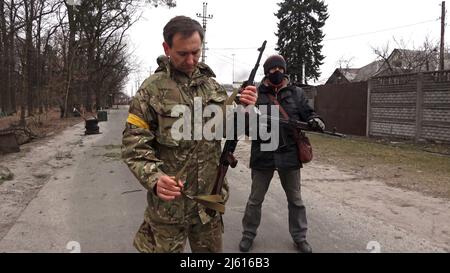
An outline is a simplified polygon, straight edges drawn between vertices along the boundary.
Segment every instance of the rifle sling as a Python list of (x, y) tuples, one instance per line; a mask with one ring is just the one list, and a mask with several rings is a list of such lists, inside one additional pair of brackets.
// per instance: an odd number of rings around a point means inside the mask
[[(283, 116), (286, 120), (290, 120), (290, 118), (286, 111), (284, 109), (276, 98), (276, 97), (271, 94), (269, 94), (269, 97), (271, 100), (277, 107)], [(297, 133), (293, 127), (294, 134), (293, 135), (295, 142), (298, 143), (299, 143), (300, 140), (299, 139)]]
[(220, 195), (212, 195), (192, 196), (184, 194), (187, 198), (192, 200), (198, 203), (203, 205), (208, 208), (216, 211), (223, 214), (225, 213), (225, 207), (223, 204), (224, 201)]

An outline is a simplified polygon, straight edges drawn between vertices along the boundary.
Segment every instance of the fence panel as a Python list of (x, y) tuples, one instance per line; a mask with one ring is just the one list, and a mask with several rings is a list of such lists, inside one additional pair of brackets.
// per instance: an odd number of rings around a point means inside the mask
[(368, 133), (369, 136), (387, 137), (409, 139), (417, 141), (428, 140), (450, 142), (450, 71), (431, 72), (390, 76), (374, 78), (369, 81)]

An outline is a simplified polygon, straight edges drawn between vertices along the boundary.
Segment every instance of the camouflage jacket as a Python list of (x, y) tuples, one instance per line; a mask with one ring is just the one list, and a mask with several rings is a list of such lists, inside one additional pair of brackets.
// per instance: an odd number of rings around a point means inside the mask
[[(180, 118), (171, 116), (172, 108), (176, 105), (183, 105), (188, 106), (193, 114), (194, 97), (201, 97), (203, 106), (214, 104), (223, 107), (227, 98), (227, 94), (224, 88), (213, 79), (214, 73), (207, 65), (200, 63), (191, 78), (173, 68), (169, 63), (166, 57), (159, 57), (158, 61), (159, 67), (154, 74), (144, 81), (130, 105), (129, 115), (123, 135), (122, 158), (139, 181), (148, 191), (147, 195), (148, 207), (146, 213), (146, 220), (158, 223), (181, 223), (199, 215), (202, 222), (207, 224), (211, 219), (205, 212), (205, 207), (183, 196), (169, 202), (161, 200), (155, 193), (154, 188), (159, 177), (163, 175), (175, 176), (182, 167), (186, 159), (192, 152), (198, 142), (189, 140), (175, 140), (171, 133), (171, 127)], [(184, 192), (192, 196), (210, 194), (213, 188), (221, 151), (221, 141), (204, 141), (192, 158), (187, 168), (187, 172), (181, 178), (185, 183)], [(228, 186), (225, 181), (222, 193), (224, 200), (228, 200)], [(202, 118), (204, 122), (209, 119)]]

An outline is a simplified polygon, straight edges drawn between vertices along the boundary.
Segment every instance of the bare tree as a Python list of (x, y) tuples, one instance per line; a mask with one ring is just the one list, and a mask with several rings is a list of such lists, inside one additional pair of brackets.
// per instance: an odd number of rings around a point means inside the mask
[[(66, 104), (65, 108), (73, 103), (67, 103), (68, 100), (80, 104), (84, 103), (86, 110), (91, 111), (94, 103), (94, 96), (96, 106), (100, 107), (104, 106), (102, 96), (104, 96), (101, 91), (105, 80), (102, 72), (113, 64), (108, 56), (116, 55), (119, 56), (125, 56), (120, 52), (125, 49), (124, 37), (126, 32), (140, 16), (138, 11), (142, 4), (149, 3), (156, 7), (163, 5), (170, 7), (175, 6), (175, 1), (169, 0), (94, 0), (92, 1), (84, 1), (77, 7), (76, 11), (71, 7), (67, 7), (69, 14), (69, 36), (68, 79), (68, 83), (66, 93)], [(76, 57), (73, 53), (75, 49), (80, 52), (80, 56)], [(75, 82), (70, 82), (76, 78), (81, 79)], [(78, 31), (76, 39), (74, 33)], [(79, 87), (75, 88), (74, 84)]]
[(37, 109), (41, 114), (51, 105), (59, 104), (65, 116), (72, 105), (84, 103), (89, 111), (94, 103), (98, 106), (104, 106), (108, 95), (112, 92), (118, 92), (124, 87), (127, 77), (131, 70), (130, 57), (125, 40), (127, 31), (140, 16), (139, 12), (143, 5), (174, 7), (177, 3), (173, 0), (87, 0), (77, 1), (78, 6), (74, 6), (75, 0), (0, 0), (0, 83), (0, 108), (2, 112), (11, 113), (19, 106), (21, 110), (21, 123), (25, 123), (26, 113), (31, 116)]
[(399, 40), (393, 38), (394, 43), (396, 44), (396, 48), (391, 51), (389, 42), (381, 47), (372, 47), (373, 52), (376, 54), (379, 60), (383, 61), (383, 67), (379, 70), (388, 75), (426, 71), (433, 71), (437, 69), (438, 62), (437, 49), (437, 43), (432, 41), (427, 36), (420, 47), (413, 46), (415, 45), (410, 46), (403, 39)]
[(14, 112), (16, 108), (16, 96), (14, 70), (16, 61), (15, 54), (15, 36), (18, 29), (22, 27), (16, 23), (18, 16), (17, 14), (19, 5), (13, 0), (8, 1), (0, 0), (0, 78), (2, 83), (0, 87), (0, 109), (7, 114)]
[(86, 52), (87, 50), (87, 68), (88, 78), (86, 92), (87, 90), (85, 105), (89, 111), (92, 106), (91, 98), (95, 95), (97, 108), (101, 106), (99, 100), (101, 96), (100, 92), (102, 83), (102, 79), (100, 71), (112, 63), (106, 56), (118, 54), (125, 46), (123, 39), (126, 32), (137, 19), (133, 19), (137, 12), (137, 6), (133, 0), (118, 1), (118, 0), (97, 0), (84, 3), (79, 9), (82, 16), (80, 22), (80, 26), (87, 43)]
[[(5, 40), (7, 39), (6, 22), (5, 9), (5, 5), (4, 0), (0, 0), (0, 82), (6, 83), (7, 79), (6, 75), (7, 71), (7, 64), (6, 60), (7, 56), (6, 49), (6, 44)], [(7, 89), (5, 86), (0, 86), (0, 114), (4, 111), (6, 112), (8, 98)]]
[(341, 69), (348, 69), (352, 68), (355, 57), (350, 57), (348, 58), (344, 56), (341, 56), (337, 62), (336, 65)]

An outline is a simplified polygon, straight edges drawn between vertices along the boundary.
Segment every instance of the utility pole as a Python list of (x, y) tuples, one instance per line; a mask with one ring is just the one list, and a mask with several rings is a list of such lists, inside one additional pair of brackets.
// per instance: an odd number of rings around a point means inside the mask
[(307, 84), (306, 71), (305, 65), (303, 62), (302, 67), (302, 80), (301, 78), (302, 84), (304, 84), (306, 85)]
[(445, 2), (444, 0), (442, 3), (442, 7), (441, 26), (441, 34), (440, 53), (440, 64), (439, 68), (440, 70), (444, 70), (445, 66), (444, 67), (445, 51), (445, 43), (444, 39), (445, 35), (445, 17), (446, 13)]
[(235, 62), (234, 63), (235, 58), (235, 54), (232, 54), (233, 59), (233, 63), (232, 76), (232, 83), (233, 85), (235, 81), (234, 77), (235, 73), (234, 74), (235, 71), (234, 70), (235, 66), (234, 68)]
[(208, 15), (207, 12), (207, 7), (208, 3), (204, 2), (203, 3), (203, 14), (197, 13), (197, 17), (202, 18), (204, 33), (205, 31), (205, 36), (203, 40), (202, 60), (203, 63), (205, 63), (206, 59), (206, 36), (207, 20), (212, 19), (213, 19), (213, 15)]

